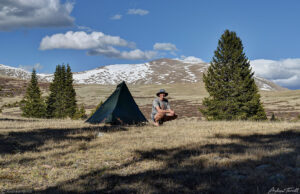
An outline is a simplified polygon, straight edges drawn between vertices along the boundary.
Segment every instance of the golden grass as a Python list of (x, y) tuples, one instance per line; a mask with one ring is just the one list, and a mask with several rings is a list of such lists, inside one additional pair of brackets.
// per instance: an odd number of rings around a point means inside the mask
[[(182, 119), (166, 123), (160, 127), (154, 127), (150, 124), (143, 126), (122, 126), (118, 127), (86, 124), (82, 121), (30, 119), (7, 117), (0, 117), (0, 191), (11, 192), (25, 192), (35, 190), (41, 192), (104, 192), (163, 193), (167, 192), (176, 193), (202, 192), (219, 193), (266, 193), (272, 186), (283, 187), (296, 187), (299, 182), (300, 144), (300, 123), (280, 122), (215, 122), (199, 121), (192, 119)], [(265, 170), (256, 170), (261, 165), (269, 165)], [(276, 173), (285, 177), (277, 177)]]
[[(162, 88), (169, 92), (170, 102), (172, 106), (172, 101), (184, 101), (197, 109), (202, 103), (203, 98), (208, 96), (203, 83), (186, 83), (154, 85), (128, 85), (129, 88), (137, 103), (141, 107), (150, 107), (156, 92)], [(300, 112), (300, 90), (288, 90), (286, 91), (260, 91), (262, 97), (261, 99), (268, 114), (269, 119), (274, 112), (277, 118), (284, 120), (296, 120)], [(88, 115), (96, 105), (101, 101), (105, 101), (111, 94), (115, 90), (116, 86), (114, 85), (76, 85), (75, 87), (77, 95), (78, 104), (84, 104)], [(4, 108), (2, 114), (8, 116), (19, 116), (21, 113), (19, 108)], [(22, 100), (22, 96), (16, 96), (12, 98), (8, 97), (0, 99), (0, 107), (5, 104), (12, 103)], [(47, 95), (43, 90), (43, 96)]]
[[(99, 125), (91, 125), (81, 121), (63, 120), (27, 119), (19, 117), (20, 113), (19, 108), (5, 108), (0, 116), (0, 192), (29, 192), (34, 191), (53, 193), (68, 192), (81, 192), (162, 193), (188, 193), (192, 192), (209, 193), (265, 193), (273, 187), (285, 188), (290, 187), (299, 187), (300, 149), (300, 122), (286, 122), (296, 117), (300, 111), (300, 90), (295, 91), (261, 92), (264, 107), (269, 113), (274, 112), (278, 118), (285, 118), (285, 122), (214, 122), (200, 121), (195, 118), (181, 119), (167, 123), (160, 127), (154, 127), (150, 124), (138, 127), (134, 126), (125, 126), (115, 127)], [(144, 85), (132, 85), (128, 86), (138, 105), (143, 108), (150, 106), (157, 91), (162, 88), (166, 89), (170, 95), (170, 102), (181, 101), (198, 110), (203, 98), (208, 96), (202, 83), (194, 84)], [(84, 85), (78, 85), (76, 88), (78, 104), (84, 103), (87, 108), (87, 113), (101, 101), (105, 100), (114, 90), (116, 86)], [(1, 98), (0, 105), (21, 100), (20, 95), (13, 98)]]

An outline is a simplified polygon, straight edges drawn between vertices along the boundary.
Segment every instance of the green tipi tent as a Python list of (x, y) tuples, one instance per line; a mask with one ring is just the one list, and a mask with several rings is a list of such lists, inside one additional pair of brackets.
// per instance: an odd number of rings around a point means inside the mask
[(124, 81), (122, 83), (118, 85), (116, 89), (111, 95), (90, 118), (88, 118), (86, 122), (93, 123), (101, 123), (122, 124), (135, 124), (143, 122), (147, 122), (147, 120), (142, 113), (135, 102), (129, 90)]

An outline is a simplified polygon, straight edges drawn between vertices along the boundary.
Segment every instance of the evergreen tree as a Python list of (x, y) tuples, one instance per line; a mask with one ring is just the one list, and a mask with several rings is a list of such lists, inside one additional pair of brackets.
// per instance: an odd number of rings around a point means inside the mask
[(65, 89), (65, 95), (66, 101), (65, 105), (66, 113), (71, 119), (73, 117), (76, 111), (77, 104), (76, 103), (76, 93), (74, 88), (73, 87), (73, 77), (70, 66), (68, 64), (67, 66), (66, 74)]
[(35, 69), (33, 69), (30, 82), (27, 88), (26, 93), (22, 101), (21, 109), (22, 111), (22, 115), (26, 117), (32, 117), (41, 118), (45, 116), (45, 105), (44, 101), (41, 96), (41, 92), (38, 85), (38, 82)]
[(277, 121), (279, 119), (276, 118), (274, 113), (272, 113), (272, 115), (270, 119), (270, 121)]
[(56, 88), (57, 88), (55, 100), (54, 107), (55, 107), (54, 116), (56, 118), (62, 118), (67, 117), (66, 110), (66, 102), (65, 91), (66, 73), (65, 65), (61, 65), (63, 66), (59, 66), (57, 74), (58, 74), (57, 77)]
[(53, 118), (55, 115), (56, 108), (56, 104), (57, 94), (59, 89), (58, 87), (59, 81), (59, 77), (61, 69), (61, 66), (59, 65), (57, 65), (56, 68), (54, 75), (54, 77), (52, 83), (50, 85), (50, 93), (47, 100), (46, 105), (47, 103), (46, 113), (47, 111), (47, 117), (49, 118)]
[(68, 116), (72, 118), (76, 112), (77, 105), (76, 104), (76, 93), (73, 87), (73, 78), (70, 66), (68, 64), (67, 66), (67, 70), (65, 65), (58, 65), (54, 74), (54, 78), (53, 81), (50, 86), (50, 94), (47, 100), (47, 117), (50, 118), (64, 118)]
[(78, 107), (77, 106), (76, 111), (73, 117), (73, 119), (86, 119), (87, 117), (84, 106), (83, 107), (83, 103), (80, 108)]
[(203, 79), (206, 89), (210, 96), (202, 101), (205, 108), (200, 110), (208, 120), (236, 120), (240, 119), (245, 120), (249, 119), (252, 120), (263, 120), (267, 119), (266, 115), (260, 100), (260, 96), (251, 71), (250, 63), (243, 51), (243, 47), (242, 42), (235, 32), (233, 32), (226, 30), (219, 40), (217, 49), (216, 50), (210, 66), (205, 76), (203, 74)]

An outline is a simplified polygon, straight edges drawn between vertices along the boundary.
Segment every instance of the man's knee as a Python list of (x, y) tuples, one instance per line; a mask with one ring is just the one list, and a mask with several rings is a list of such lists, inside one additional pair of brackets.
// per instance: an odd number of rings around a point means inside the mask
[(156, 119), (154, 120), (158, 120), (164, 117), (164, 114), (162, 113), (157, 113), (154, 118)]
[(167, 116), (174, 116), (176, 114), (174, 113), (168, 113)]
[(164, 122), (173, 120), (177, 118), (178, 117), (175, 113), (173, 116), (165, 116), (163, 119)]

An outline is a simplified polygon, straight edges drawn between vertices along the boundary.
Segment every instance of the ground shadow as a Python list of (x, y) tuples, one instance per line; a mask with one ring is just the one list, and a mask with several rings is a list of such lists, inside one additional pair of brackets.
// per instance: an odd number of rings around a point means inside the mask
[(35, 122), (39, 120), (29, 119), (25, 119), (11, 118), (0, 118), (0, 121), (4, 121), (19, 122)]
[(14, 132), (10, 132), (7, 134), (0, 134), (0, 154), (8, 154), (23, 153), (27, 151), (37, 151), (40, 146), (44, 145), (45, 141), (49, 140), (53, 140), (54, 142), (58, 142), (67, 140), (78, 141), (90, 141), (96, 137), (92, 136), (88, 136), (81, 134), (86, 131), (97, 132), (109, 132), (124, 131), (128, 129), (121, 126), (90, 126), (92, 127), (76, 128), (62, 128), (64, 129), (47, 128), (29, 131)]
[[(225, 136), (219, 134), (216, 138), (221, 140), (223, 138), (236, 139), (238, 143), (224, 143), (200, 145), (194, 144), (168, 149), (136, 150), (135, 153), (136, 157), (131, 161), (124, 163), (120, 166), (109, 169), (103, 169), (87, 173), (77, 178), (61, 183), (56, 186), (37, 192), (44, 193), (60, 193), (73, 192), (96, 193), (266, 193), (273, 188), (300, 188), (299, 182), (300, 178), (297, 162), (300, 151), (300, 134), (299, 130), (292, 129), (284, 132), (264, 135), (253, 135), (243, 136), (234, 134)], [(152, 169), (126, 175), (112, 173), (111, 170), (117, 170), (121, 171), (127, 167), (145, 161), (158, 161), (164, 163), (163, 167), (156, 169)], [(262, 149), (266, 150), (266, 154), (262, 156), (260, 160), (252, 159), (236, 160), (227, 165), (225, 161), (233, 155), (244, 154), (258, 149)], [(279, 148), (280, 144), (290, 151), (283, 152), (273, 155), (268, 155), (267, 151), (273, 151)], [(210, 159), (210, 166), (207, 160), (200, 157), (205, 154), (213, 154), (218, 156)], [(225, 162), (224, 165), (217, 165), (221, 161)], [(216, 164), (212, 164), (215, 160)]]

